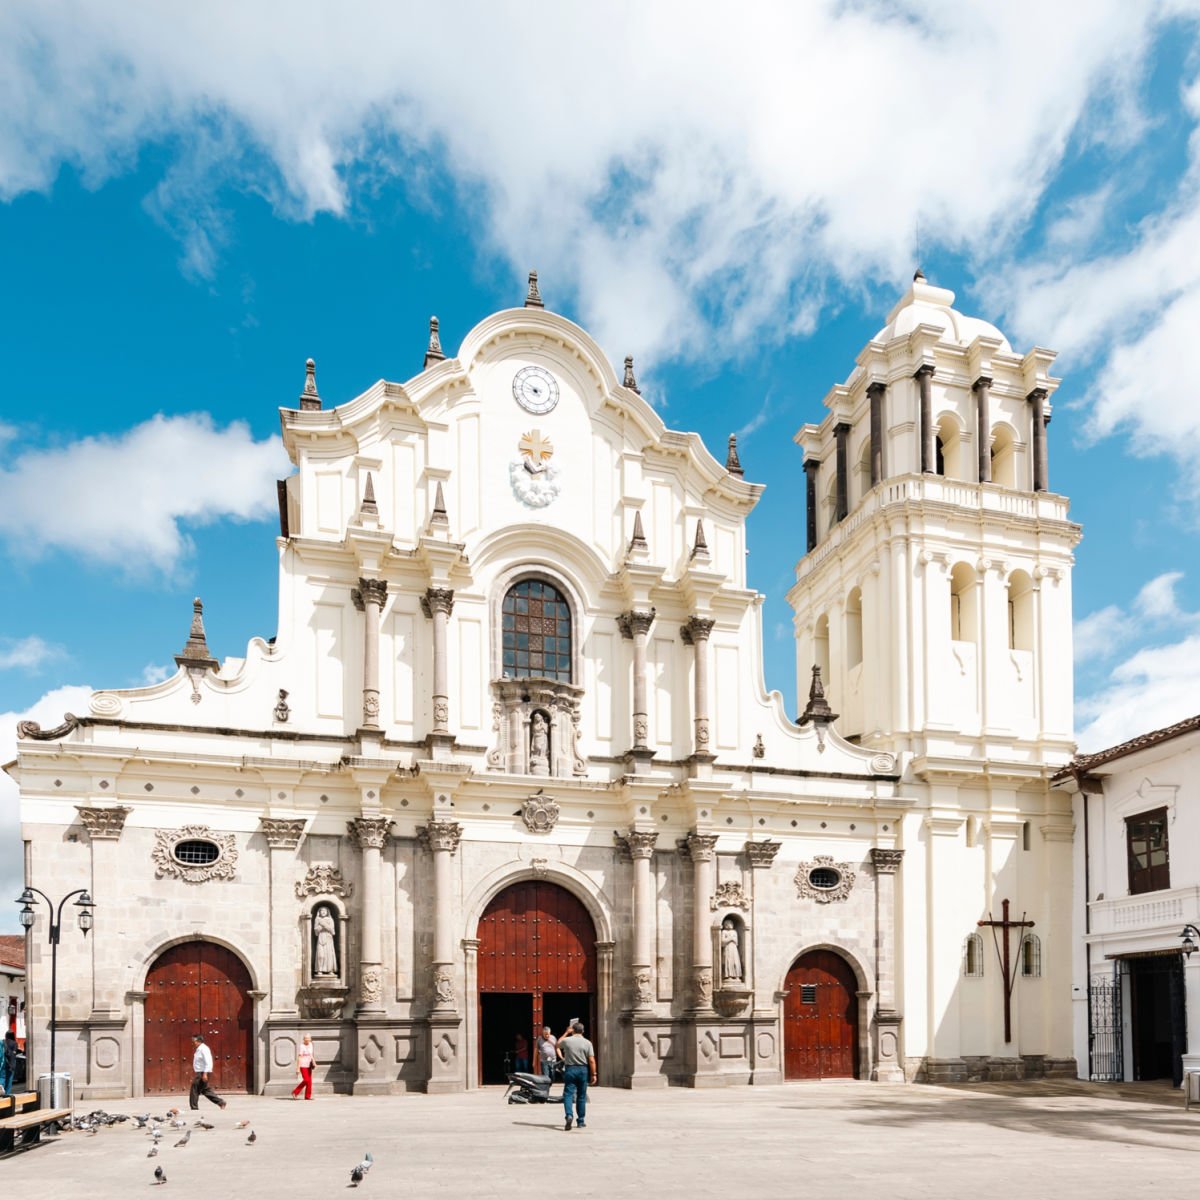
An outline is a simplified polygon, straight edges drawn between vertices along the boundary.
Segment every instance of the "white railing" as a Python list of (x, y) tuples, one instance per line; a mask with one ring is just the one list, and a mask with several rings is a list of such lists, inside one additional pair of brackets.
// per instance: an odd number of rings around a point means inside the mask
[(1143, 929), (1182, 926), (1184, 922), (1195, 923), (1200, 919), (1200, 889), (1192, 887), (1162, 892), (1092, 902), (1089, 906), (1091, 913), (1091, 928), (1093, 933), (1128, 933)]

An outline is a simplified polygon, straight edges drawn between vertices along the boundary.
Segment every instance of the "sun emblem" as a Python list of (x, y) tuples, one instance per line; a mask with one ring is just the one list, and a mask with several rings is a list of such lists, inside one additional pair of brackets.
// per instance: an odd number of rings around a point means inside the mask
[(553, 443), (541, 434), (539, 429), (535, 428), (522, 435), (518, 442), (519, 460), (510, 463), (510, 478), (515, 495), (522, 503), (531, 508), (540, 508), (549, 505), (558, 495), (560, 490), (559, 471), (551, 462), (554, 452)]

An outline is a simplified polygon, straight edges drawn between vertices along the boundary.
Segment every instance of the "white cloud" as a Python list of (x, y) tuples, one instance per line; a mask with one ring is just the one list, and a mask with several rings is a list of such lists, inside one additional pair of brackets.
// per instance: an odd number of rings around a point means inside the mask
[(139, 682), (141, 686), (152, 686), (164, 681), (172, 676), (175, 672), (175, 667), (156, 663), (149, 663), (143, 668)]
[(227, 518), (250, 520), (268, 517), (276, 508), (275, 481), (291, 469), (277, 436), (256, 443), (248, 427), (239, 421), (219, 429), (205, 413), (166, 417), (160, 415), (117, 436), (97, 436), (46, 449), (28, 449), (11, 457), (0, 469), (0, 536), (16, 552), (32, 558), (53, 550), (66, 551), (97, 562), (115, 565), (130, 574), (174, 569), (191, 548), (185, 528)]
[(64, 657), (65, 651), (63, 647), (47, 642), (39, 636), (31, 635), (24, 638), (16, 639), (0, 637), (0, 670), (18, 668), (35, 672), (48, 662)]
[[(19, 814), (19, 791), (16, 783), (8, 774), (0, 771), (0, 932), (20, 932), (17, 923), (15, 906), (4, 902), (19, 895), (24, 885), (24, 869)], [(0, 764), (15, 758), (16, 726), (20, 720), (33, 720), (47, 728), (60, 724), (66, 711), (81, 715), (87, 712), (92, 689), (86, 686), (64, 686), (48, 692), (25, 711), (0, 713)]]
[[(918, 223), (945, 247), (990, 258), (1028, 220), (1073, 131), (1100, 120), (1089, 140), (1114, 144), (1137, 125), (1132, 92), (1153, 27), (1174, 7), (1102, 0), (1083, 6), (1016, 0), (1004, 5), (963, 5), (958, 0), (756, 5), (752, 14), (686, 1), (594, 7), (525, 1), (474, 6), (452, 24), (437, 6), (210, 3), (179, 8), (42, 1), (0, 7), (0, 198), (48, 187), (66, 162), (93, 184), (127, 169), (148, 142), (167, 147), (173, 164), (147, 204), (180, 239), (188, 272), (212, 272), (225, 235), (218, 196), (226, 185), (262, 194), (282, 216), (345, 215), (381, 176), (412, 178), (416, 203), (433, 160), (444, 161), (480, 216), (474, 237), (508, 257), (516, 279), (527, 266), (539, 266), (550, 304), (576, 291), (582, 318), (612, 352), (731, 354), (812, 326), (821, 305), (880, 277), (900, 281), (911, 269)], [(1029, 30), (1042, 46), (1069, 46), (1048, 71), (1044, 54), (1030, 53)]]
[(1200, 612), (1185, 611), (1180, 605), (1176, 593), (1179, 582), (1185, 577), (1182, 571), (1170, 571), (1153, 578), (1142, 586), (1128, 611), (1117, 605), (1109, 605), (1075, 622), (1073, 633), (1075, 663), (1081, 664), (1091, 660), (1111, 657), (1138, 636), (1179, 630), (1190, 625), (1200, 624)]
[(1117, 605), (1109, 605), (1075, 622), (1073, 636), (1075, 662), (1079, 663), (1095, 658), (1106, 657), (1116, 652), (1129, 635), (1133, 624), (1133, 618)]

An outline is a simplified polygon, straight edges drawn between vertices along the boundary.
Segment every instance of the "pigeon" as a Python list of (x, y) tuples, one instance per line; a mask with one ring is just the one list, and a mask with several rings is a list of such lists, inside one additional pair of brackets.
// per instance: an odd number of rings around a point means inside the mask
[(352, 1170), (350, 1178), (352, 1186), (357, 1187), (364, 1179), (364, 1174), (361, 1165), (356, 1165)]
[(191, 1135), (191, 1130), (188, 1130), (179, 1141), (175, 1143), (175, 1148), (181, 1148), (187, 1145)]
[(148, 1153), (147, 1157), (152, 1157), (156, 1156), (159, 1152), (157, 1143), (154, 1143)]
[(368, 1150), (361, 1162), (352, 1169), (351, 1176), (351, 1184), (356, 1187), (365, 1180), (365, 1176), (370, 1170), (373, 1164), (373, 1157)]
[(250, 1145), (255, 1143), (257, 1139), (256, 1134), (253, 1130), (251, 1130), (247, 1139), (246, 1144)]
[(207, 1130), (211, 1130), (215, 1128), (214, 1124), (209, 1123), (202, 1119), (200, 1119), (195, 1122), (195, 1127)]
[(145, 1128), (147, 1124), (151, 1119), (149, 1114), (145, 1114), (141, 1115), (135, 1115), (133, 1119), (137, 1122), (136, 1128), (140, 1129)]
[(167, 1183), (167, 1177), (163, 1168), (161, 1165), (155, 1167), (154, 1173), (156, 1185), (162, 1185)]
[(249, 1119), (244, 1119), (237, 1122), (234, 1127), (236, 1129), (241, 1129), (246, 1128), (249, 1124)]
[(186, 1121), (177, 1117), (170, 1122), (171, 1126), (177, 1129), (181, 1129), (186, 1127)]
[(161, 1128), (155, 1125), (148, 1134), (156, 1143), (162, 1138), (163, 1134)]

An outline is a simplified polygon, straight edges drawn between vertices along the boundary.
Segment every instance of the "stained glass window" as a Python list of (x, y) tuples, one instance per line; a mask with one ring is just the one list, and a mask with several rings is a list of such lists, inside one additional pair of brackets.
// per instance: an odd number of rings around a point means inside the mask
[(532, 579), (519, 582), (505, 594), (502, 611), (502, 648), (504, 673), (512, 678), (527, 677), (544, 678), (565, 682), (571, 682), (571, 616), (566, 599), (554, 586), (540, 580)]

